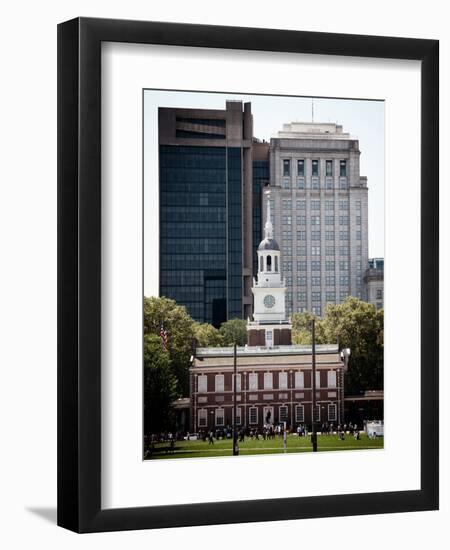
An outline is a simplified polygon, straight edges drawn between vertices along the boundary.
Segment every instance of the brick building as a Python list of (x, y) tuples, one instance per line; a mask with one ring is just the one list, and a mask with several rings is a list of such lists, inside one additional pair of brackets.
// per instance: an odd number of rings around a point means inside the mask
[[(300, 424), (312, 425), (312, 346), (291, 345), (291, 325), (286, 316), (285, 296), (286, 286), (281, 270), (281, 256), (279, 247), (274, 238), (270, 212), (270, 196), (267, 196), (267, 213), (263, 240), (257, 249), (258, 273), (253, 282), (254, 309), (253, 320), (248, 319), (247, 328), (249, 345), (236, 348), (236, 423), (238, 427), (260, 428), (285, 422), (293, 430)], [(195, 432), (231, 426), (233, 422), (234, 394), (234, 352), (232, 347), (224, 348), (198, 348), (190, 369), (190, 384), (191, 430)], [(314, 412), (316, 422), (343, 422), (344, 410), (344, 378), (345, 364), (336, 344), (316, 346), (316, 408)]]

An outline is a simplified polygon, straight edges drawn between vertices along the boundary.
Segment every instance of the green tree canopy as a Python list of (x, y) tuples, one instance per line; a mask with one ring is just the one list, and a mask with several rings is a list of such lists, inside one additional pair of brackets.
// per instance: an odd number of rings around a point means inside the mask
[(346, 394), (356, 393), (366, 390), (383, 389), (383, 354), (384, 350), (383, 341), (383, 310), (377, 310), (373, 305), (350, 296), (346, 301), (338, 305), (328, 305), (325, 317), (320, 323), (325, 341), (330, 342), (338, 341), (341, 348), (351, 348), (351, 353), (348, 371), (346, 377)]
[(144, 297), (144, 335), (154, 335), (159, 337), (162, 324), (167, 333), (167, 350), (169, 354), (171, 367), (172, 371), (178, 382), (178, 389), (181, 395), (185, 396), (189, 395), (189, 360), (193, 350), (194, 340), (195, 336), (194, 331), (194, 322), (187, 312), (185, 306), (180, 306), (173, 300), (163, 297)]
[(177, 381), (172, 369), (169, 353), (162, 349), (160, 337), (152, 334), (146, 334), (144, 337), (144, 429), (145, 433), (155, 433), (169, 429), (173, 424), (174, 416), (172, 406), (172, 402), (178, 397)]
[(292, 314), (291, 318), (292, 326), (292, 340), (294, 344), (305, 345), (312, 345), (312, 321), (315, 320), (315, 330), (316, 342), (317, 344), (326, 343), (323, 329), (321, 323), (313, 313), (309, 312), (300, 312)]
[(217, 329), (212, 325), (208, 323), (204, 323), (194, 322), (193, 328), (196, 341), (198, 347), (220, 347), (223, 343), (222, 337), (218, 329)]
[(222, 338), (224, 346), (230, 346), (235, 343), (239, 346), (244, 346), (247, 342), (247, 334), (246, 321), (241, 319), (232, 319), (227, 321), (220, 326), (219, 332)]

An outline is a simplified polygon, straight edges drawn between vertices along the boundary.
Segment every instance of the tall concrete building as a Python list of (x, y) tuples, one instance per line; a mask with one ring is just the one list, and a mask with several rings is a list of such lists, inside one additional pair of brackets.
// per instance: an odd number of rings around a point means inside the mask
[(360, 175), (360, 153), (358, 140), (343, 132), (343, 127), (333, 123), (310, 123), (295, 122), (285, 125), (275, 138), (271, 138), (269, 155), (270, 169), (270, 187), (275, 237), (281, 246), (282, 268), (286, 283), (286, 312), (310, 311), (319, 316), (324, 314), (326, 305), (340, 303), (350, 295), (366, 300), (366, 291), (363, 279), (368, 259), (368, 197), (367, 178)]
[(368, 267), (365, 273), (364, 281), (366, 285), (367, 293), (367, 301), (372, 304), (378, 309), (382, 309), (384, 306), (384, 258), (371, 258), (368, 262)]
[(251, 293), (253, 253), (252, 195), (253, 191), (252, 168), (253, 122), (250, 103), (243, 104), (239, 101), (227, 101), (225, 110), (159, 108), (160, 280), (160, 295), (168, 297), (187, 307), (189, 313), (194, 319), (219, 326), (223, 321), (233, 318), (246, 318), (252, 314), (252, 297)]

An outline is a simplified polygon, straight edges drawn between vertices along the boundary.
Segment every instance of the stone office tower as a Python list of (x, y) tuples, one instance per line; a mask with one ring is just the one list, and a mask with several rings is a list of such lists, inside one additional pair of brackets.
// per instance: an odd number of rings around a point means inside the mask
[(189, 314), (196, 320), (218, 326), (228, 319), (249, 317), (252, 313), (252, 297), (251, 292), (253, 253), (252, 234), (252, 194), (253, 190), (252, 171), (253, 122), (250, 103), (227, 101), (223, 110), (159, 108), (159, 167), (160, 227), (160, 295), (174, 299), (179, 304), (186, 306)]
[(270, 143), (270, 186), (275, 237), (280, 245), (282, 257), (282, 271), (286, 281), (286, 313), (309, 310), (319, 316), (323, 316), (327, 303), (335, 304), (343, 301), (350, 295), (366, 300), (366, 291), (363, 279), (368, 259), (368, 197), (367, 178), (360, 175), (360, 153), (358, 140), (343, 132), (342, 126), (332, 123), (310, 123), (295, 122), (283, 125), (283, 129)]

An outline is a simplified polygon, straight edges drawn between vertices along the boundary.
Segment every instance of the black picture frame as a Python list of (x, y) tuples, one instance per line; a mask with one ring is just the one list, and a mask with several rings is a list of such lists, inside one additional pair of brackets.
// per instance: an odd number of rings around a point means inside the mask
[[(438, 509), (439, 436), (438, 345), (438, 247), (439, 75), (439, 42), (431, 40), (182, 24), (85, 18), (78, 18), (58, 25), (58, 525), (77, 532), (91, 532), (246, 522), (431, 510)], [(172, 45), (415, 60), (421, 61), (421, 399), (421, 490), (178, 505), (126, 508), (101, 510), (101, 151), (101, 45), (103, 41), (149, 44)]]

